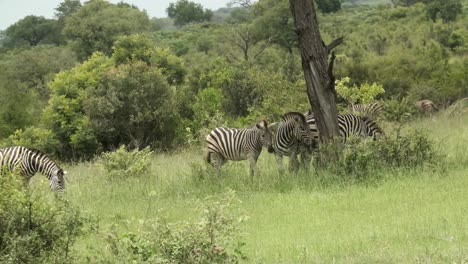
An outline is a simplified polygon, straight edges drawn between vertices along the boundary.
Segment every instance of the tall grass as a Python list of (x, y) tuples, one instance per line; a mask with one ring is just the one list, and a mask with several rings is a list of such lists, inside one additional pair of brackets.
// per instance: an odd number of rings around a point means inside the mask
[[(188, 150), (172, 154), (155, 154), (150, 173), (122, 181), (111, 181), (95, 163), (83, 163), (70, 166), (66, 195), (69, 200), (91, 214), (100, 217), (100, 232), (83, 240), (80, 245), (84, 255), (107, 254), (105, 238), (115, 222), (124, 223), (125, 229), (138, 233), (137, 221), (163, 216), (172, 221), (187, 220), (194, 217), (196, 205), (206, 196), (223, 192), (228, 188), (235, 190), (249, 219), (244, 227), (248, 263), (468, 263), (468, 147), (468, 116), (447, 118), (442, 114), (434, 117), (414, 121), (411, 126), (427, 128), (445, 162), (414, 168), (378, 170), (378, 180), (364, 183), (328, 172), (304, 171), (294, 174), (278, 175), (274, 157), (266, 152), (261, 155), (258, 164), (260, 174), (251, 179), (248, 173), (248, 162), (230, 162), (222, 168), (222, 174), (218, 175), (204, 165), (202, 149)], [(36, 188), (47, 188), (45, 181), (36, 177), (34, 184)]]

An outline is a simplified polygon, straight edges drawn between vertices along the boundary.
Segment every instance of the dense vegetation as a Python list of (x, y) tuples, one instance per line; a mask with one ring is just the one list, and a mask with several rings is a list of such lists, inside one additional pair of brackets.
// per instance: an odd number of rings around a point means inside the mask
[[(175, 18), (177, 29), (169, 25), (169, 19), (150, 19), (147, 14), (136, 7), (125, 3), (113, 4), (100, 0), (92, 0), (82, 4), (78, 1), (66, 0), (56, 8), (56, 19), (28, 16), (18, 21), (3, 32), (0, 66), (0, 120), (0, 136), (6, 144), (23, 144), (47, 150), (64, 159), (88, 159), (101, 152), (114, 149), (123, 144), (133, 148), (150, 146), (154, 149), (171, 149), (198, 141), (208, 128), (223, 124), (242, 126), (250, 124), (260, 118), (274, 120), (282, 113), (293, 110), (304, 111), (308, 106), (288, 1), (261, 0), (255, 3), (240, 0), (244, 7), (234, 7), (212, 12), (188, 1), (179, 1), (168, 7), (169, 15)], [(459, 99), (467, 96), (468, 61), (466, 55), (468, 48), (468, 32), (462, 5), (454, 0), (449, 18), (442, 2), (418, 3), (397, 3), (396, 8), (384, 3), (372, 6), (360, 6), (354, 2), (344, 3), (341, 10), (328, 14), (320, 13), (319, 20), (323, 37), (326, 42), (341, 36), (345, 37), (345, 43), (337, 48), (336, 72), (337, 80), (348, 76), (351, 84), (362, 85), (375, 82), (383, 86), (385, 93), (378, 96), (383, 99), (409, 97), (411, 102), (421, 99), (431, 99), (439, 106), (447, 106)], [(214, 22), (197, 22), (211, 18)]]
[[(0, 188), (0, 210), (0, 263), (57, 263), (208, 263), (254, 262), (265, 263), (292, 262), (297, 263), (468, 262), (466, 194), (468, 157), (466, 153), (467, 132), (468, 82), (468, 43), (467, 4), (457, 0), (396, 0), (392, 2), (372, 0), (317, 0), (320, 29), (326, 43), (343, 36), (345, 42), (336, 48), (335, 70), (340, 109), (344, 111), (349, 104), (381, 100), (385, 110), (379, 118), (387, 137), (374, 142), (349, 140), (340, 160), (333, 164), (279, 177), (273, 155), (261, 154), (259, 164), (260, 174), (254, 180), (247, 176), (246, 163), (232, 163), (225, 167), (222, 179), (201, 163), (201, 142), (209, 130), (220, 125), (243, 127), (262, 119), (277, 121), (283, 112), (309, 110), (295, 32), (287, 0), (236, 0), (234, 5), (213, 11), (190, 1), (178, 0), (166, 8), (169, 18), (151, 18), (137, 7), (123, 2), (65, 0), (56, 9), (54, 20), (28, 15), (0, 33), (0, 146), (21, 145), (40, 149), (69, 165), (71, 177), (63, 198), (47, 192), (43, 177), (34, 176), (31, 190), (24, 190), (14, 174), (1, 175)], [(419, 117), (413, 103), (422, 99), (431, 99), (442, 111), (429, 117)]]

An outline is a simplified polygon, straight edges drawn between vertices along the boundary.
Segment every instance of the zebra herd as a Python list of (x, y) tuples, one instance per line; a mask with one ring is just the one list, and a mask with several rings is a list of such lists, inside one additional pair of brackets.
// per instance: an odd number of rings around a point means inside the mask
[[(283, 174), (284, 170), (282, 159), (284, 155), (290, 158), (290, 171), (296, 171), (298, 167), (298, 156), (301, 155), (302, 164), (308, 167), (313, 152), (317, 150), (319, 142), (319, 134), (316, 123), (315, 116), (310, 111), (307, 113), (291, 112), (284, 114), (279, 122), (270, 124), (263, 120), (251, 127), (242, 129), (217, 127), (206, 136), (206, 153), (205, 160), (219, 171), (222, 165), (228, 160), (250, 160), (250, 173), (253, 177), (256, 172), (256, 164), (263, 147), (267, 147), (269, 153), (274, 153), (279, 172)], [(41, 151), (18, 146), (0, 149), (0, 171), (4, 169), (17, 170), (24, 178), (26, 186), (31, 177), (38, 172), (47, 176), (50, 188), (56, 191), (62, 191), (65, 187), (64, 176), (66, 172), (62, 170), (58, 164)], [(351, 113), (338, 115), (339, 132), (344, 141), (351, 136), (371, 137), (375, 140), (384, 133), (377, 123), (367, 116), (375, 116), (383, 109), (378, 102), (366, 105), (353, 104), (350, 109)], [(426, 112), (433, 112), (438, 110), (432, 101), (428, 100), (417, 101), (416, 106)]]
[[(307, 168), (313, 153), (317, 148), (319, 143), (319, 134), (314, 115), (310, 112), (304, 115), (298, 112), (289, 112), (282, 116), (281, 121), (266, 126), (266, 121), (261, 122), (262, 125), (257, 124), (255, 128), (245, 129), (216, 128), (211, 131), (206, 138), (207, 148), (206, 161), (211, 164), (219, 171), (222, 164), (227, 160), (242, 160), (249, 159), (251, 168), (250, 173), (252, 177), (255, 173), (256, 162), (262, 150), (262, 146), (267, 146), (270, 153), (274, 153), (280, 175), (284, 172), (282, 157), (287, 156), (290, 160), (290, 171), (296, 171), (298, 168), (298, 155), (301, 155), (303, 163)], [(338, 114), (339, 132), (344, 141), (351, 136), (354, 135), (365, 137), (372, 137), (374, 140), (384, 133), (377, 123), (368, 117), (354, 114)], [(247, 135), (243, 137), (239, 136), (241, 131)], [(266, 142), (269, 138), (272, 142)]]
[[(296, 171), (298, 167), (298, 158), (300, 154), (302, 163), (307, 169), (310, 163), (311, 158), (319, 143), (319, 133), (314, 115), (310, 110), (308, 113), (290, 112), (283, 115), (280, 122), (268, 125), (264, 120), (254, 128), (246, 129), (216, 128), (210, 132), (206, 138), (207, 148), (206, 161), (211, 164), (219, 171), (222, 164), (229, 160), (250, 160), (250, 173), (252, 177), (255, 173), (255, 168), (257, 160), (262, 150), (262, 146), (267, 146), (270, 153), (274, 153), (280, 175), (284, 172), (282, 157), (287, 156), (290, 160), (290, 171)], [(373, 119), (382, 111), (382, 105), (378, 102), (369, 104), (355, 104), (350, 106), (350, 113), (338, 115), (339, 132), (344, 142), (351, 136), (370, 137), (375, 140), (385, 133)], [(422, 111), (428, 113), (438, 110), (431, 100), (422, 100), (414, 104)]]

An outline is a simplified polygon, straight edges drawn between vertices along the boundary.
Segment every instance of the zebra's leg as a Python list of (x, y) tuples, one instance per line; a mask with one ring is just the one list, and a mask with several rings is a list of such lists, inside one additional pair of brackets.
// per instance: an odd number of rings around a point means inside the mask
[(293, 153), (290, 157), (290, 161), (289, 170), (291, 172), (297, 172), (298, 166), (298, 164), (297, 153)]
[(210, 162), (216, 170), (219, 175), (220, 173), (221, 166), (224, 164), (224, 159), (220, 154), (213, 152), (208, 155), (211, 155), (210, 158), (211, 161)]
[(282, 159), (282, 155), (276, 154), (275, 157), (276, 157), (276, 161), (278, 168), (279, 174), (282, 175), (284, 174), (284, 168)]
[(250, 153), (249, 155), (250, 167), (250, 175), (252, 178), (253, 180), (253, 176), (258, 174), (257, 173), (256, 164), (259, 156), (254, 153)]
[(305, 170), (309, 170), (312, 157), (312, 155), (311, 151), (307, 150), (303, 150), (300, 155), (301, 155), (301, 160), (302, 166), (303, 166)]

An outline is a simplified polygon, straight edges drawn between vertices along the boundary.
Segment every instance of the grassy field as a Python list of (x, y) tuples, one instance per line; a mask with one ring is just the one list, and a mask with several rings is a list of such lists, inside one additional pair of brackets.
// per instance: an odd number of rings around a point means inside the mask
[[(248, 258), (246, 263), (468, 263), (468, 116), (451, 118), (441, 115), (420, 120), (411, 125), (428, 129), (445, 161), (438, 164), (428, 164), (424, 167), (381, 171), (377, 181), (355, 182), (329, 173), (303, 172), (293, 175), (278, 176), (274, 158), (265, 151), (259, 161), (260, 175), (252, 180), (248, 174), (247, 162), (228, 163), (223, 169), (223, 177), (205, 175), (201, 149), (186, 151), (169, 155), (157, 153), (152, 163), (151, 173), (138, 178), (122, 182), (110, 182), (99, 167), (92, 163), (83, 163), (68, 167), (70, 181), (65, 194), (72, 203), (88, 213), (99, 217), (99, 232), (82, 239), (77, 246), (84, 255), (107, 254), (105, 238), (113, 222), (127, 222), (127, 230), (137, 232), (138, 220), (164, 216), (171, 221), (190, 220), (197, 214), (196, 206), (204, 197), (225, 192), (227, 188), (235, 190), (241, 203), (238, 207), (250, 218), (241, 226), (245, 243), (244, 250)], [(35, 188), (47, 188), (43, 178), (35, 177)]]

